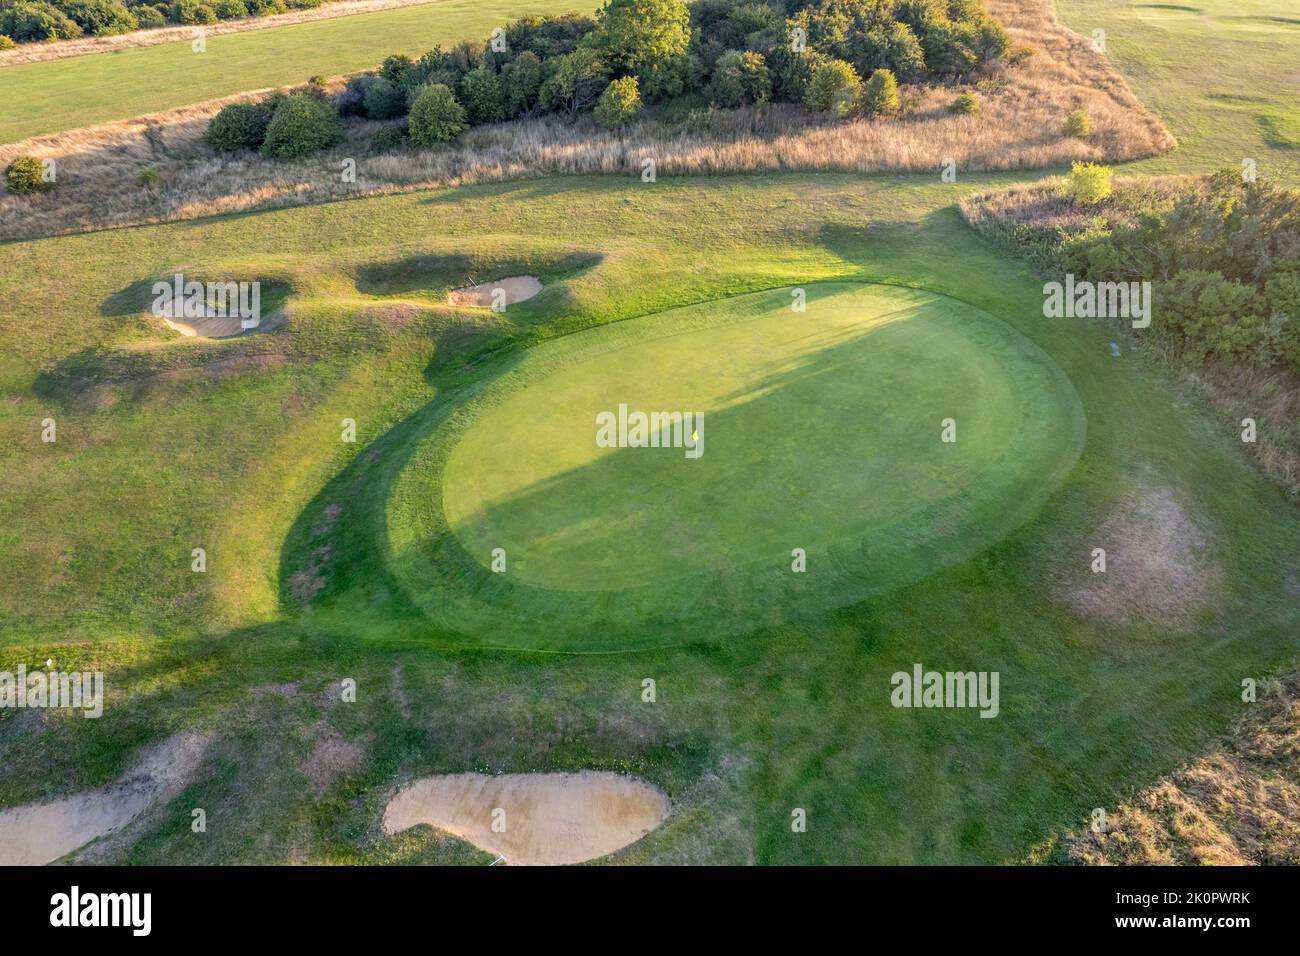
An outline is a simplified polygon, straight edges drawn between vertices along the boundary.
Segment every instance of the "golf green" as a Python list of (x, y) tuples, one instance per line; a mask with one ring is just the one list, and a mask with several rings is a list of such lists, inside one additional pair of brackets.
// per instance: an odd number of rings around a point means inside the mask
[[(796, 310), (796, 290), (785, 289), (726, 299), (605, 326), (538, 347), (462, 397), (399, 480), (389, 523), (393, 562), (413, 593), (450, 626), (490, 642), (610, 648), (664, 634), (663, 623), (726, 621), (728, 629), (853, 600), (916, 580), (999, 539), (1032, 514), (1078, 458), (1083, 418), (1070, 383), (1050, 359), (1006, 324), (959, 301), (912, 289), (851, 283), (821, 283), (805, 288), (806, 309)], [(637, 413), (664, 415), (649, 432), (638, 431)]]

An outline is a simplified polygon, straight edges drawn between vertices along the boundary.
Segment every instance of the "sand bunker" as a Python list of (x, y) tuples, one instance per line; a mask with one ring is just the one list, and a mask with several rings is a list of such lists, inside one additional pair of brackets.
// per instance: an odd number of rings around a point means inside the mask
[(187, 337), (218, 338), (226, 338), (248, 333), (271, 331), (281, 325), (283, 320), (282, 313), (278, 313), (261, 320), (257, 328), (243, 329), (239, 315), (192, 318), (174, 318), (163, 316), (163, 321), (170, 327)]
[(169, 799), (185, 787), (197, 769), (208, 741), (206, 736), (192, 732), (181, 732), (148, 750), (138, 765), (113, 786), (52, 801), (0, 810), (0, 865), (42, 865), (58, 859), (99, 837), (123, 827), (155, 803)]
[(516, 865), (555, 865), (576, 863), (604, 856), (632, 843), (661, 824), (669, 812), (669, 803), (663, 792), (641, 780), (608, 772), (583, 771), (578, 773), (487, 775), (469, 773), (427, 777), (405, 786), (389, 802), (382, 822), (387, 833), (397, 833), (419, 824), (429, 824), (461, 838)]
[(542, 291), (543, 285), (537, 278), (530, 276), (514, 276), (452, 290), (448, 299), (452, 305), (461, 305), (491, 308), (498, 288), (504, 295), (504, 304), (507, 305), (532, 298)]

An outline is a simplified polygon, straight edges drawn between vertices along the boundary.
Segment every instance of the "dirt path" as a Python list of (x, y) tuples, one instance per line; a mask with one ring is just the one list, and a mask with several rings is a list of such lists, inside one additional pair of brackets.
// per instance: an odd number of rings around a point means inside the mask
[(507, 863), (517, 865), (560, 865), (595, 859), (633, 843), (662, 823), (669, 811), (669, 800), (660, 790), (635, 778), (607, 772), (582, 771), (577, 773), (485, 775), (471, 773), (428, 777), (407, 785), (390, 800), (383, 821), (385, 832), (396, 833), (424, 822), (468, 841), (486, 851), (504, 856)]

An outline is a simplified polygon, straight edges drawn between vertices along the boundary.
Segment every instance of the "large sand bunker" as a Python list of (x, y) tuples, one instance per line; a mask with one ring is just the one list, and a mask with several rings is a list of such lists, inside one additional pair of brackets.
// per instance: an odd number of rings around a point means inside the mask
[(389, 801), (383, 821), (385, 831), (393, 834), (424, 823), (453, 834), (516, 865), (556, 865), (576, 863), (604, 856), (630, 844), (660, 825), (669, 812), (669, 801), (656, 787), (634, 778), (607, 772), (582, 771), (577, 773), (486, 775), (470, 773), (427, 777), (407, 785)]
[(543, 285), (537, 278), (530, 276), (514, 276), (456, 289), (450, 293), (449, 300), (452, 305), (461, 305), (490, 308), (494, 305), (494, 300), (498, 295), (497, 290), (501, 291), (501, 304), (507, 305), (532, 298), (542, 291)]
[(0, 865), (42, 865), (58, 859), (99, 837), (123, 827), (155, 803), (169, 799), (184, 788), (197, 769), (208, 741), (206, 736), (192, 732), (181, 732), (148, 750), (140, 762), (116, 784), (101, 790), (78, 794), (52, 801), (0, 810)]

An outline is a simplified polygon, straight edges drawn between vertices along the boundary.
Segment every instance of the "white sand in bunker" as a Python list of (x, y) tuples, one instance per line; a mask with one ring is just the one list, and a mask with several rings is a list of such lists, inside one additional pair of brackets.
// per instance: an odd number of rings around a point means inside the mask
[(149, 749), (138, 764), (117, 783), (101, 790), (77, 794), (47, 802), (31, 804), (0, 810), (0, 865), (40, 865), (52, 862), (96, 839), (123, 827), (156, 803), (170, 799), (184, 788), (197, 770), (208, 741), (206, 736), (193, 732), (182, 732)]
[(660, 790), (636, 778), (606, 772), (584, 771), (576, 773), (486, 775), (470, 773), (427, 777), (405, 786), (388, 802), (383, 821), (385, 832), (396, 833), (426, 823), (459, 837), (488, 852), (504, 856), (507, 863), (518, 865), (558, 865), (582, 862), (604, 856), (634, 842), (661, 824), (669, 812), (669, 800)]
[(501, 290), (502, 304), (508, 305), (532, 298), (542, 291), (543, 285), (537, 278), (530, 276), (513, 276), (452, 290), (448, 301), (453, 305), (461, 305), (490, 308), (494, 305), (494, 297), (498, 297), (497, 290)]
[(283, 321), (282, 313), (277, 313), (260, 321), (256, 327), (248, 329), (243, 327), (241, 318), (237, 315), (188, 318), (175, 318), (163, 316), (164, 322), (170, 327), (187, 337), (212, 338), (226, 338), (244, 334), (271, 331), (279, 327)]

